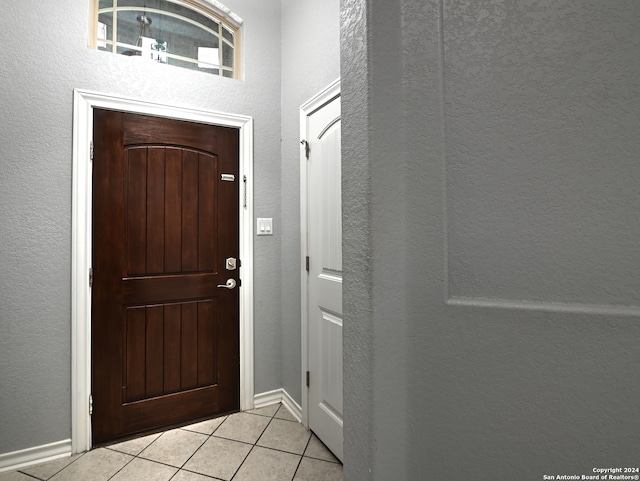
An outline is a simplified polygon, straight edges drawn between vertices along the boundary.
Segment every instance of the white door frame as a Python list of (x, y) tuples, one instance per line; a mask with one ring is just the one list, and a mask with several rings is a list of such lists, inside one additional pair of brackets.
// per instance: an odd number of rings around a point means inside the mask
[(240, 291), (240, 410), (253, 409), (254, 386), (253, 349), (253, 123), (252, 117), (172, 106), (76, 89), (74, 93), (72, 213), (72, 344), (71, 350), (72, 450), (75, 454), (91, 448), (90, 390), (91, 386), (91, 292), (88, 281), (88, 277), (92, 256), (92, 172), (90, 152), (93, 135), (93, 108), (102, 108), (197, 122), (201, 123), (238, 128), (240, 141), (239, 160), (240, 173), (238, 182), (242, 182), (239, 199), (240, 213), (240, 250), (242, 287)]
[(308, 273), (306, 269), (306, 259), (308, 255), (308, 191), (307, 187), (308, 177), (308, 167), (306, 155), (306, 146), (304, 142), (308, 138), (307, 119), (312, 113), (340, 95), (340, 79), (337, 79), (319, 93), (300, 106), (300, 131), (301, 139), (300, 160), (300, 181), (301, 253), (301, 344), (302, 359), (301, 366), (302, 382), (302, 423), (307, 429), (309, 425), (309, 392), (306, 382), (306, 374), (309, 369), (309, 361), (308, 357), (309, 347), (308, 333), (309, 329), (308, 308)]

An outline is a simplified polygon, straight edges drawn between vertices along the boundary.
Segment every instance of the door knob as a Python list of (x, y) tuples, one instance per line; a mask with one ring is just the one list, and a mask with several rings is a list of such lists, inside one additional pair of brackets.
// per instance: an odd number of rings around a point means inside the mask
[(227, 280), (225, 284), (221, 284), (216, 287), (221, 288), (234, 289), (236, 286), (236, 281), (233, 279), (231, 278)]

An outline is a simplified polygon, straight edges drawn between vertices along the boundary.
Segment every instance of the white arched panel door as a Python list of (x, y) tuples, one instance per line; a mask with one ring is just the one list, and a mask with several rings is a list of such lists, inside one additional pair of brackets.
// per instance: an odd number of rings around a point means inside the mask
[(308, 360), (308, 426), (340, 460), (343, 455), (343, 389), (342, 336), (343, 322), (342, 299), (342, 246), (340, 97), (339, 89), (331, 99), (306, 115), (307, 193), (307, 236), (308, 268), (307, 278)]

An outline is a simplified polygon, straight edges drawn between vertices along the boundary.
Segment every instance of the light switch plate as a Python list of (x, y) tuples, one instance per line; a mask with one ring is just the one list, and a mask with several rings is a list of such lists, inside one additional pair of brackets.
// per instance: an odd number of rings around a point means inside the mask
[(273, 235), (273, 231), (272, 218), (257, 218), (257, 236), (266, 235)]

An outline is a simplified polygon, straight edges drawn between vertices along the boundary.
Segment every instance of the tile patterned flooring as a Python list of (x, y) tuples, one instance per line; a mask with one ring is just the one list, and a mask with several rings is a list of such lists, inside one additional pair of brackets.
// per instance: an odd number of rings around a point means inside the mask
[(96, 449), (88, 452), (6, 473), (0, 474), (0, 481), (134, 481), (146, 480), (155, 481), (343, 481), (343, 466), (314, 435), (297, 422), (284, 405), (276, 404), (250, 411), (234, 414)]

